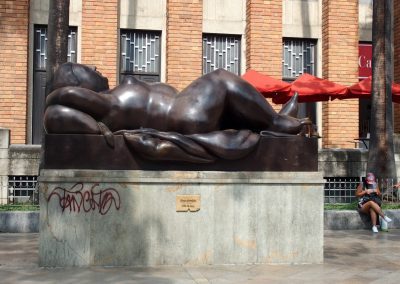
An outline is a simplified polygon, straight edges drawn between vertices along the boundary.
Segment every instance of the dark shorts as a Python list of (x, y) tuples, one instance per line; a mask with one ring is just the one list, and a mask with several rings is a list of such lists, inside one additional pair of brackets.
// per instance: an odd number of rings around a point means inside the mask
[(382, 202), (381, 198), (379, 196), (375, 195), (376, 196), (365, 196), (361, 198), (360, 199), (358, 203), (358, 208), (361, 209), (364, 204), (370, 201), (372, 201), (376, 203), (377, 205), (381, 206)]

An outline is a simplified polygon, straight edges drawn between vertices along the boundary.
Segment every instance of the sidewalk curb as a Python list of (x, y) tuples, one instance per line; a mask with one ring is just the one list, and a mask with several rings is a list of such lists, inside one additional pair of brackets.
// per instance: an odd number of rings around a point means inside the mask
[[(0, 233), (39, 233), (39, 211), (16, 211), (14, 212), (0, 212)], [(354, 210), (324, 210), (324, 230), (349, 230), (370, 229), (371, 225), (368, 217), (360, 214)], [(393, 221), (389, 224), (389, 228), (396, 229), (400, 229), (400, 210), (385, 210), (385, 212)]]
[(39, 233), (39, 211), (14, 211), (12, 212), (0, 212), (0, 233)]
[[(324, 210), (324, 230), (351, 230), (366, 229), (370, 229), (372, 225), (371, 224), (369, 216), (363, 214), (359, 214), (356, 210)], [(385, 214), (393, 220), (389, 224), (389, 228), (396, 229), (400, 229), (400, 210), (384, 210)]]

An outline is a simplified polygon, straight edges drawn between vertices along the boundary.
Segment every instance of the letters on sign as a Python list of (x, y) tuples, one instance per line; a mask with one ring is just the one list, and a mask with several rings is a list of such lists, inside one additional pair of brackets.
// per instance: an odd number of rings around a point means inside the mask
[(200, 195), (177, 195), (176, 198), (176, 211), (179, 212), (185, 212), (189, 211), (191, 212), (195, 212), (200, 210)]

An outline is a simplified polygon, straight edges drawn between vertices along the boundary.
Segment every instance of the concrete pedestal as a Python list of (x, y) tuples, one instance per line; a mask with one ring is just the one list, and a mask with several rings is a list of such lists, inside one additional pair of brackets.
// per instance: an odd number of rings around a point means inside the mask
[[(316, 172), (195, 172), (175, 171), (169, 172), (144, 171), (43, 170), (39, 178), (40, 196), (40, 237), (39, 254), (41, 266), (128, 266), (226, 264), (267, 263), (321, 263), (323, 259), (323, 174)], [(186, 208), (192, 211), (176, 212)]]

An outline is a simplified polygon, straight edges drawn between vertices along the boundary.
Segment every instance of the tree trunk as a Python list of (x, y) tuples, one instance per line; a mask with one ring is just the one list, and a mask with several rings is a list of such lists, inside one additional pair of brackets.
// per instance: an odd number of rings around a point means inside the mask
[(50, 91), (50, 88), (55, 70), (63, 63), (67, 62), (68, 45), (69, 23), (69, 12), (70, 0), (51, 0), (49, 6), (49, 10), (47, 40), (47, 51), (46, 74), (46, 97)]
[[(70, 0), (49, 0), (49, 10), (47, 34), (47, 50), (46, 73), (46, 91), (45, 89), (46, 97), (50, 92), (55, 70), (63, 63), (67, 62), (68, 45), (69, 23), (69, 12)], [(45, 131), (43, 126), (42, 136), (41, 157), (39, 167), (39, 172), (44, 166), (45, 136)]]
[(394, 155), (393, 132), (393, 112), (391, 87), (393, 80), (393, 19), (392, 10), (393, 4), (392, 0), (387, 0), (383, 1), (373, 1), (373, 20), (372, 33), (373, 47), (372, 70), (373, 79), (372, 80), (372, 99), (371, 112), (370, 135), (370, 144), (367, 171), (372, 172), (379, 178), (396, 178), (396, 171)]

